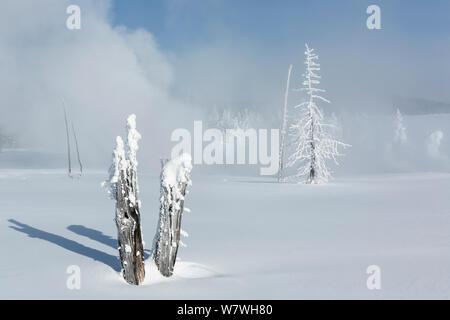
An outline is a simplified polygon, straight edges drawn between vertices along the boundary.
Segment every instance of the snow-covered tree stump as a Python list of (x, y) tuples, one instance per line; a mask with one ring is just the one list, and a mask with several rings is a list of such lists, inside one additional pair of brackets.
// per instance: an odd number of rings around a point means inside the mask
[(184, 209), (184, 202), (187, 191), (187, 187), (191, 184), (190, 177), (190, 173), (192, 169), (191, 157), (186, 153), (177, 158), (167, 162), (162, 162), (163, 166), (161, 176), (161, 183), (160, 210), (158, 228), (155, 237), (153, 247), (153, 256), (157, 267), (161, 274), (166, 277), (172, 276), (179, 246), (182, 242), (180, 240), (180, 234), (185, 233), (181, 228), (181, 222)]
[(111, 196), (116, 202), (116, 209), (115, 220), (118, 231), (118, 246), (123, 276), (126, 282), (130, 284), (137, 285), (141, 284), (145, 278), (144, 257), (144, 251), (141, 228), (140, 207), (140, 202), (138, 198), (137, 167), (136, 152), (138, 149), (138, 141), (141, 137), (136, 128), (135, 115), (131, 115), (128, 119), (127, 127), (128, 131), (127, 145), (125, 150), (123, 141), (121, 137), (117, 137), (117, 144), (113, 154), (113, 162), (110, 171), (110, 179), (109, 183)]

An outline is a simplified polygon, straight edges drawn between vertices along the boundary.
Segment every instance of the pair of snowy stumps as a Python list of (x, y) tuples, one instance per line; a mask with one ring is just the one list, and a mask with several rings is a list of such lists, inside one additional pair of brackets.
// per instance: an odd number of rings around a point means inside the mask
[[(139, 192), (137, 174), (137, 164), (136, 154), (141, 136), (136, 129), (136, 115), (130, 115), (127, 120), (127, 134), (126, 144), (120, 136), (116, 138), (116, 148), (114, 149), (109, 181), (104, 184), (108, 185), (111, 198), (115, 201), (115, 221), (118, 232), (118, 246), (123, 278), (128, 284), (138, 285), (142, 283), (145, 277), (144, 258), (144, 248), (142, 236), (140, 212), (141, 204), (138, 198)], [(190, 155), (184, 154), (174, 159), (162, 161), (159, 220), (157, 230), (153, 241), (152, 256), (158, 269), (163, 276), (170, 277), (173, 273), (179, 245), (181, 244), (180, 235), (185, 233), (181, 228), (182, 211), (189, 210), (184, 208), (184, 200), (187, 193), (187, 187), (191, 184), (190, 175), (192, 168), (192, 163)]]

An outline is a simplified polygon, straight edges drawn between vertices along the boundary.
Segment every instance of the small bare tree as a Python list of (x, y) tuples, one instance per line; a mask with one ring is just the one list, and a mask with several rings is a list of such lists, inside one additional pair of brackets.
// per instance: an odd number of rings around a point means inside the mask
[(128, 133), (126, 147), (120, 135), (116, 140), (116, 147), (113, 153), (113, 161), (110, 169), (109, 190), (112, 199), (116, 201), (116, 209), (115, 220), (118, 232), (118, 245), (123, 277), (128, 284), (138, 285), (142, 283), (145, 277), (144, 258), (144, 251), (141, 228), (140, 207), (140, 202), (138, 199), (137, 163), (136, 154), (138, 147), (138, 141), (142, 138), (136, 128), (136, 116), (132, 115), (128, 117), (127, 124)]
[(71, 150), (71, 146), (69, 130), (69, 122), (67, 114), (66, 105), (66, 103), (64, 99), (62, 99), (63, 104), (64, 116), (66, 131), (67, 156), (68, 158), (68, 176), (71, 178), (77, 177), (81, 177), (83, 173), (83, 166), (81, 160), (78, 142), (78, 140), (73, 122), (72, 121), (71, 127), (75, 144), (77, 158), (79, 166), (79, 173), (75, 175), (73, 174), (72, 169)]
[(279, 165), (278, 182), (283, 182), (284, 176), (283, 177), (284, 164), (285, 146), (287, 131), (287, 124), (288, 120), (287, 116), (288, 112), (288, 99), (290, 87), (290, 82), (291, 74), (293, 66), (291, 64), (288, 71), (288, 74), (285, 94), (284, 103), (283, 113), (282, 117), (281, 136), (281, 140), (279, 152)]
[(181, 222), (183, 211), (185, 210), (184, 205), (185, 197), (187, 193), (187, 187), (191, 184), (190, 175), (192, 168), (192, 161), (190, 155), (184, 154), (177, 158), (167, 161), (162, 161), (161, 183), (160, 210), (158, 227), (156, 233), (153, 244), (153, 256), (157, 267), (161, 274), (166, 277), (172, 276), (179, 246), (181, 244), (180, 237), (181, 234), (186, 234), (181, 228)]

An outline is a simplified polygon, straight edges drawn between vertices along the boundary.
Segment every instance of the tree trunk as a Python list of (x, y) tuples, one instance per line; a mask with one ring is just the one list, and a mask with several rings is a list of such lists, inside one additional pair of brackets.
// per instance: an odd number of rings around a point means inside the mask
[[(131, 204), (129, 200), (130, 196), (128, 187), (124, 187), (130, 181), (125, 178), (122, 172), (120, 179), (121, 183), (117, 184), (116, 218), (115, 220), (118, 231), (118, 242), (120, 259), (122, 268), (123, 276), (127, 283), (135, 285), (140, 285), (143, 281), (145, 276), (144, 259), (144, 250), (142, 240), (141, 225), (139, 207)], [(130, 190), (134, 193), (134, 188)]]
[(138, 149), (138, 141), (142, 138), (136, 129), (135, 114), (128, 116), (127, 123), (128, 132), (127, 147), (126, 153), (123, 140), (119, 135), (116, 139), (116, 147), (113, 152), (113, 160), (109, 171), (110, 175), (108, 183), (110, 196), (115, 202), (115, 221), (118, 232), (118, 247), (123, 276), (126, 282), (133, 285), (138, 285), (142, 283), (145, 276), (144, 255), (144, 251), (141, 228), (140, 207), (140, 202), (138, 198), (137, 167), (136, 152)]
[(288, 97), (290, 85), (290, 80), (292, 68), (294, 66), (290, 65), (288, 72), (287, 84), (286, 87), (284, 103), (283, 117), (281, 131), (281, 140), (279, 154), (279, 167), (278, 182), (282, 182), (284, 178), (283, 174), (284, 166), (285, 143), (287, 131), (287, 115), (288, 101)]
[[(155, 238), (153, 248), (155, 264), (162, 275), (166, 277), (172, 277), (178, 251), (180, 241), (182, 216), (184, 209), (184, 201), (188, 184), (190, 184), (189, 175), (191, 168), (183, 167), (185, 179), (181, 181), (166, 181), (165, 170), (164, 166), (161, 176), (161, 197), (160, 212), (158, 229)], [(165, 161), (161, 163), (166, 166), (170, 166), (174, 164)], [(189, 157), (189, 166), (191, 161)], [(177, 170), (182, 170), (178, 168)]]
[[(173, 204), (165, 203), (161, 203), (161, 218), (160, 225), (162, 229), (160, 234), (160, 238), (157, 244), (155, 258), (155, 262), (159, 270), (163, 276), (168, 277), (172, 276), (177, 255), (180, 240), (182, 215), (184, 208), (184, 200), (181, 200), (179, 209), (174, 208)], [(168, 191), (168, 195), (173, 196), (172, 188)], [(186, 185), (182, 190), (182, 195), (185, 196)], [(170, 200), (173, 200), (172, 196)]]

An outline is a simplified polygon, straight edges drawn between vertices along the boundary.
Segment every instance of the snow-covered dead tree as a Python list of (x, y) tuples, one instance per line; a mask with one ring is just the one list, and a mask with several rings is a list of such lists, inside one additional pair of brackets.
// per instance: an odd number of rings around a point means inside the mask
[(330, 125), (324, 123), (324, 118), (323, 113), (316, 102), (321, 101), (328, 103), (331, 102), (320, 95), (324, 90), (317, 88), (320, 83), (320, 77), (318, 73), (320, 66), (318, 62), (318, 55), (306, 43), (305, 59), (306, 71), (304, 77), (303, 85), (300, 90), (306, 92), (307, 100), (294, 107), (300, 109), (299, 119), (291, 126), (292, 138), (293, 136), (295, 149), (289, 160), (288, 166), (297, 166), (297, 171), (296, 178), (306, 178), (306, 183), (311, 184), (326, 182), (331, 178), (331, 171), (327, 165), (327, 160), (332, 160), (337, 164), (337, 156), (341, 155), (338, 149), (340, 147), (346, 147), (349, 146), (335, 139), (330, 132)]
[(160, 206), (159, 221), (153, 244), (153, 255), (156, 265), (163, 276), (170, 277), (173, 273), (179, 245), (184, 245), (180, 240), (180, 234), (187, 235), (181, 228), (182, 215), (184, 210), (188, 211), (184, 206), (185, 197), (187, 193), (187, 187), (191, 184), (190, 175), (192, 168), (192, 163), (191, 156), (187, 154), (182, 155), (169, 161), (162, 162), (163, 166), (161, 174)]
[(407, 138), (406, 129), (403, 122), (403, 116), (400, 111), (401, 110), (397, 109), (394, 124), (395, 122), (395, 132), (394, 141), (395, 143), (404, 144), (407, 142)]
[(64, 99), (62, 99), (63, 104), (64, 116), (66, 131), (67, 157), (68, 155), (68, 176), (71, 178), (77, 177), (81, 177), (83, 172), (83, 166), (81, 160), (79, 148), (77, 135), (76, 134), (75, 127), (73, 123), (71, 125), (72, 132), (75, 144), (75, 148), (77, 157), (77, 159), (79, 166), (79, 173), (75, 175), (73, 174), (72, 169), (71, 150), (71, 146), (69, 130), (69, 122), (66, 109), (67, 107), (66, 103)]
[[(72, 177), (72, 173), (71, 156), (70, 140), (69, 129), (68, 121), (67, 116), (66, 108), (64, 108), (64, 116), (66, 131), (66, 140), (67, 148), (68, 166), (68, 176), (71, 177)], [(63, 101), (64, 103), (64, 100)]]
[(281, 133), (281, 139), (279, 153), (279, 167), (278, 182), (282, 182), (283, 180), (284, 161), (285, 149), (285, 144), (287, 132), (287, 120), (288, 98), (290, 86), (290, 79), (293, 66), (291, 64), (288, 71), (288, 74), (285, 94), (284, 101), (284, 106), (282, 118)]
[(128, 284), (139, 285), (143, 281), (145, 276), (144, 261), (144, 251), (141, 228), (140, 207), (140, 202), (138, 196), (137, 166), (136, 153), (138, 149), (138, 141), (142, 138), (136, 128), (136, 115), (130, 115), (127, 120), (127, 125), (128, 133), (126, 147), (120, 135), (116, 140), (116, 147), (113, 153), (113, 161), (110, 169), (109, 190), (112, 199), (116, 201), (116, 209), (115, 220), (118, 231), (118, 245), (123, 277)]

